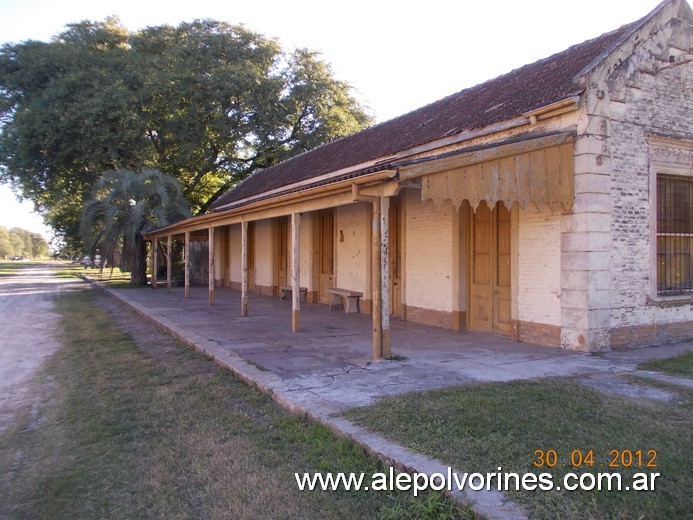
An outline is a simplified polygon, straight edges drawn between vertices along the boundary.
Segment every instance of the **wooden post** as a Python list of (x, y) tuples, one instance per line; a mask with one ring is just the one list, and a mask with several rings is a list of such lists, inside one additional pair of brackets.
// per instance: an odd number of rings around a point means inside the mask
[(391, 355), (390, 342), (390, 273), (389, 250), (389, 213), (390, 201), (389, 197), (381, 197), (380, 206), (380, 243), (381, 287), (381, 306), (382, 356), (388, 359)]
[(184, 258), (184, 295), (186, 299), (190, 297), (190, 231), (185, 231)]
[(381, 295), (381, 269), (380, 252), (381, 248), (380, 233), (380, 199), (373, 199), (372, 206), (372, 283), (372, 300), (373, 312), (372, 316), (373, 344), (373, 357), (374, 361), (381, 359), (383, 354), (382, 345), (382, 326)]
[(244, 317), (248, 316), (248, 222), (244, 221), (241, 224), (242, 235), (241, 233), (241, 258), (242, 278), (241, 311), (241, 315)]
[[(354, 201), (370, 202), (372, 206), (371, 272), (372, 323), (373, 341), (373, 356), (374, 362), (390, 354), (389, 325), (389, 277), (388, 232), (389, 204), (389, 198), (360, 194), (358, 185), (352, 184), (352, 197)], [(385, 227), (384, 239), (381, 239), (381, 219)], [(385, 272), (385, 281), (381, 274)], [(383, 322), (386, 327), (384, 335)]]
[(157, 282), (158, 260), (158, 239), (154, 238), (151, 243), (152, 248), (151, 277), (151, 288), (157, 288)]
[(215, 297), (215, 229), (210, 226), (208, 233), (208, 239), (209, 243), (208, 248), (208, 271), (209, 293), (209, 304), (210, 306), (214, 305)]
[(292, 213), (291, 222), (291, 235), (292, 249), (291, 264), (292, 306), (292, 332), (300, 332), (300, 249), (299, 245), (300, 239), (300, 214)]
[(172, 237), (170, 234), (167, 238), (166, 259), (166, 270), (167, 276), (166, 281), (167, 289), (170, 293), (171, 289), (172, 271), (172, 267), (173, 263), (171, 259), (172, 249)]

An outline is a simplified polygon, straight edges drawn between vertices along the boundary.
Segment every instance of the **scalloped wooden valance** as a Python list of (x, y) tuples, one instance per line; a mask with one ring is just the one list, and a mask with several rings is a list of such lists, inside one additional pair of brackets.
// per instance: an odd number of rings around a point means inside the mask
[(483, 199), (491, 208), (500, 200), (509, 208), (515, 201), (523, 208), (532, 203), (540, 210), (547, 208), (556, 211), (570, 211), (574, 201), (574, 143), (572, 134), (563, 133), (505, 144), (444, 155), (439, 158), (423, 158), (403, 166), (400, 172), (402, 178), (421, 178), (422, 200), (431, 200), (439, 207), (449, 200), (457, 209), (466, 199), (475, 210)]

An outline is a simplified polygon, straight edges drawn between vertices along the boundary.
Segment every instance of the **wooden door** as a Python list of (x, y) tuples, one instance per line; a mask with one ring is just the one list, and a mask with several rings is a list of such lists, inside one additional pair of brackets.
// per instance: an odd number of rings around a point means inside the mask
[(288, 217), (279, 217), (276, 222), (276, 235), (277, 257), (277, 268), (276, 277), (277, 291), (279, 292), (280, 287), (290, 285), (288, 274), (289, 267), (288, 262), (288, 258), (289, 224)]
[(492, 210), (483, 200), (475, 212), (471, 212), (469, 220), (471, 226), (469, 310), (469, 329), (505, 335), (512, 335), (511, 306), (511, 226), (510, 211), (500, 202)]
[(392, 316), (403, 318), (403, 289), (402, 285), (403, 281), (402, 276), (402, 218), (401, 201), (397, 198), (390, 199), (389, 222), (390, 284), (390, 307)]
[(329, 303), (331, 299), (331, 295), (327, 292), (327, 288), (334, 288), (334, 214), (332, 210), (329, 210), (320, 212), (318, 217), (319, 253), (319, 291), (318, 298), (320, 303)]

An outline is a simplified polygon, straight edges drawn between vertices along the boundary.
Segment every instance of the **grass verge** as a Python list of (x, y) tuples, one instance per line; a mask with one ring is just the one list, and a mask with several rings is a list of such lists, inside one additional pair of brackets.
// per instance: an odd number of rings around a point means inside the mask
[[(511, 497), (527, 507), (533, 519), (636, 518), (689, 519), (693, 504), (690, 490), (693, 485), (693, 469), (691, 425), (693, 391), (677, 389), (683, 400), (656, 402), (644, 399), (634, 400), (603, 394), (568, 380), (549, 380), (481, 384), (383, 399), (374, 406), (347, 411), (346, 417), (367, 428), (468, 472), (515, 472), (552, 473), (554, 484), (560, 484), (566, 472), (619, 472), (625, 485), (629, 485), (636, 472), (660, 472), (654, 491), (554, 491), (510, 492)], [(656, 468), (608, 466), (614, 457), (610, 450), (643, 450), (643, 465), (648, 462), (647, 450), (657, 450)], [(552, 468), (537, 468), (535, 450), (556, 450), (557, 464)], [(590, 449), (593, 457), (594, 466), (584, 462)], [(572, 462), (579, 462), (581, 453), (583, 460), (582, 466), (572, 467)]]
[(404, 493), (337, 491), (298, 491), (294, 472), (384, 472), (382, 465), (351, 442), (334, 436), (329, 430), (303, 418), (292, 415), (203, 356), (188, 349), (103, 294), (93, 291), (60, 295), (56, 306), (62, 317), (61, 348), (47, 362), (32, 391), (37, 398), (20, 411), (14, 423), (0, 435), (0, 518), (441, 518), (472, 518), (473, 512), (456, 508), (436, 494), (416, 498)]
[(693, 377), (693, 351), (687, 351), (673, 358), (657, 359), (642, 363), (637, 367), (641, 369), (666, 372), (676, 376)]
[(23, 270), (31, 269), (35, 268), (40, 265), (46, 264), (48, 262), (42, 262), (37, 260), (27, 261), (12, 261), (0, 260), (0, 277), (5, 277), (12, 276)]
[(116, 267), (112, 271), (109, 267), (102, 272), (99, 268), (92, 268), (94, 267), (85, 268), (81, 265), (66, 265), (57, 272), (57, 276), (62, 278), (77, 277), (81, 277), (85, 276), (92, 280), (96, 280), (105, 285), (115, 288), (126, 288), (135, 287), (130, 284), (130, 273), (123, 271)]

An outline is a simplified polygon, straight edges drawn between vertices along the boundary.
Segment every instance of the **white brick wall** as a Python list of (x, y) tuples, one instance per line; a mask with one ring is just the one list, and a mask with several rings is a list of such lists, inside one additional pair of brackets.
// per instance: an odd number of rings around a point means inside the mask
[(529, 322), (560, 326), (561, 322), (561, 215), (548, 212), (539, 212), (532, 205), (519, 213), (518, 268), (518, 306), (519, 320)]
[(431, 202), (422, 202), (420, 192), (416, 190), (406, 190), (405, 259), (406, 278), (405, 295), (405, 305), (427, 309), (451, 312), (453, 308), (452, 295), (452, 261), (451, 257), (452, 245), (452, 217), (457, 218), (456, 210), (449, 202), (439, 209)]
[(275, 241), (271, 219), (266, 219), (254, 222), (255, 244), (255, 284), (267, 287), (274, 285), (275, 271), (275, 266), (273, 254)]
[[(649, 132), (666, 136), (691, 138), (693, 131), (693, 63), (668, 68), (668, 57), (675, 52), (670, 49), (671, 41), (676, 46), (685, 48), (686, 42), (674, 34), (667, 43), (660, 35), (643, 44), (637, 53), (615, 70), (609, 82), (612, 114), (610, 143), (613, 169), (611, 194), (613, 207), (612, 232), (613, 239), (611, 260), (613, 269), (610, 285), (612, 293), (611, 327), (619, 327), (692, 320), (693, 314), (690, 307), (659, 307), (646, 304), (656, 273), (651, 253), (650, 230), (650, 164), (649, 147), (646, 137)], [(655, 68), (666, 67), (653, 74), (653, 63)]]
[(241, 224), (235, 224), (230, 227), (229, 238), (230, 256), (229, 254), (230, 263), (230, 267), (229, 265), (231, 281), (235, 283), (241, 283), (242, 276), (241, 271)]
[[(317, 284), (314, 278), (314, 262), (317, 262), (317, 247), (314, 243), (314, 231), (313, 227), (317, 222), (312, 213), (304, 213), (300, 219), (300, 223), (299, 234), (300, 238), (299, 242), (300, 285), (308, 288), (309, 291), (317, 291)], [(288, 242), (289, 246), (289, 272), (291, 272), (291, 253), (292, 249), (291, 234), (291, 220), (289, 220), (289, 238)]]
[(336, 266), (336, 286), (342, 288), (364, 292), (365, 298), (370, 299), (370, 289), (367, 285), (367, 275), (370, 263), (368, 237), (367, 231), (371, 222), (371, 204), (359, 203), (340, 207), (335, 210), (336, 228), (335, 246)]

